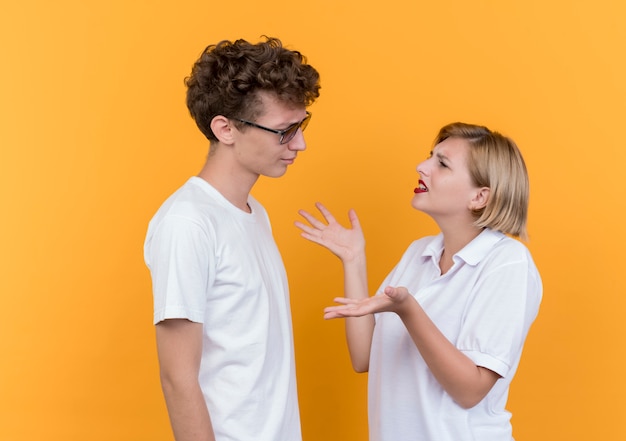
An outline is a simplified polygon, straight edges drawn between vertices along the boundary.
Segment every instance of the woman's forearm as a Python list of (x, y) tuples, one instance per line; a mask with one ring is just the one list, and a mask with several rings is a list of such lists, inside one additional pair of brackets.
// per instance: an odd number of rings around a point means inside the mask
[(402, 308), (397, 311), (417, 348), (433, 374), (444, 389), (458, 404), (465, 408), (471, 408), (481, 401), (493, 386), (499, 377), (496, 373), (485, 368), (477, 366), (473, 361), (455, 347), (440, 331), (413, 297), (409, 297)]
[[(370, 350), (375, 321), (373, 315), (366, 315), (362, 317), (349, 317), (345, 319), (345, 326), (347, 343), (353, 368), (357, 372), (367, 372), (369, 368), (369, 364)], [(364, 253), (347, 262), (343, 261), (344, 271), (344, 293), (346, 298), (355, 299), (365, 299), (369, 297), (367, 277), (366, 260)]]

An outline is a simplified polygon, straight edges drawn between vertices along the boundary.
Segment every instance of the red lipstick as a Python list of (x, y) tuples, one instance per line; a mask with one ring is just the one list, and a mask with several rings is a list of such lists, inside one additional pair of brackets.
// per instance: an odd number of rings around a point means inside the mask
[(428, 192), (428, 188), (422, 180), (419, 180), (419, 186), (414, 189), (414, 193), (421, 193)]

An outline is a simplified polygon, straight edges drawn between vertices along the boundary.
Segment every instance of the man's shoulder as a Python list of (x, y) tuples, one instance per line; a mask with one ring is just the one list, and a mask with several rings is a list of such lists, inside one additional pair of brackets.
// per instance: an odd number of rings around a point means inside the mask
[(208, 189), (203, 187), (197, 178), (191, 178), (169, 196), (161, 206), (154, 217), (179, 216), (194, 219), (198, 219), (206, 217), (210, 213), (219, 210), (219, 205), (214, 197)]

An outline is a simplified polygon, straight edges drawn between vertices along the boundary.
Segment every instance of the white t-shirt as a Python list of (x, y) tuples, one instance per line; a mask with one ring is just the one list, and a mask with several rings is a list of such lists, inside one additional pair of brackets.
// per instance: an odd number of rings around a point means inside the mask
[(523, 244), (500, 233), (487, 229), (454, 256), (454, 266), (442, 276), (438, 264), (443, 248), (443, 236), (426, 237), (412, 243), (396, 266), (383, 282), (378, 293), (388, 286), (404, 286), (410, 291), (442, 333), (461, 351), (478, 365), (498, 373), (501, 377), (483, 400), (471, 409), (461, 408), (444, 390), (430, 371), (398, 316), (392, 313), (377, 314), (371, 352), (369, 372), (369, 411), (370, 441), (512, 441), (510, 413), (505, 409), (510, 383), (517, 369), (525, 338), (538, 312), (542, 294), (542, 282), (527, 248)]
[(251, 195), (247, 201), (253, 213), (246, 213), (232, 205), (214, 188), (201, 178), (192, 177), (162, 205), (149, 224), (144, 250), (146, 263), (151, 270), (154, 298), (154, 324), (166, 319), (183, 318), (203, 324), (203, 345), (199, 379), (211, 417), (217, 441), (253, 441), (301, 440), (288, 286), (283, 263), (275, 243), (266, 211)]

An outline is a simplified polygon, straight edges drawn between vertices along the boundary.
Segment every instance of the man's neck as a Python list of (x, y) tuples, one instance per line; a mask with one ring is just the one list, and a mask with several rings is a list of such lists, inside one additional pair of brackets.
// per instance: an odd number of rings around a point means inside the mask
[(251, 190), (259, 176), (242, 175), (225, 164), (220, 164), (216, 157), (210, 157), (197, 176), (206, 181), (212, 186), (233, 205), (241, 210), (249, 213), (251, 210), (248, 204), (248, 197)]

